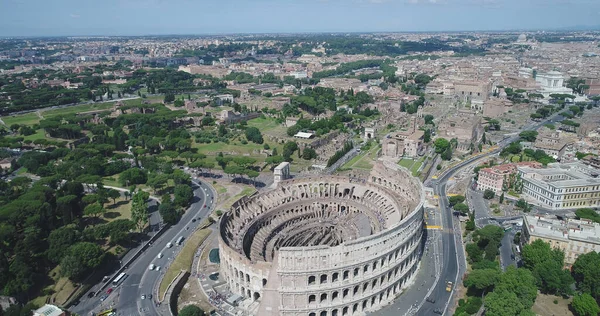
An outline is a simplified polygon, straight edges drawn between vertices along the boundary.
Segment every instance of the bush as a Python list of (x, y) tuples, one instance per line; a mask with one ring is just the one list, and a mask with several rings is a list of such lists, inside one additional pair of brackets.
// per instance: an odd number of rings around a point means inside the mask
[(489, 200), (494, 198), (495, 196), (495, 192), (491, 190), (487, 189), (484, 192), (483, 196), (484, 198)]

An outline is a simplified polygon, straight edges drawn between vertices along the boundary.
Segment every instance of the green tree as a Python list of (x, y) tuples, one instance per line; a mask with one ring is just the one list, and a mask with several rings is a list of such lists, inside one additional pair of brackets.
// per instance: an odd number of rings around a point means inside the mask
[(461, 195), (453, 195), (455, 196), (450, 196), (448, 199), (448, 201), (451, 207), (459, 203), (463, 203), (465, 200), (466, 199), (465, 196)]
[(174, 199), (173, 203), (178, 206), (183, 207), (187, 207), (193, 197), (193, 192), (190, 186), (188, 185), (180, 184), (175, 186), (174, 193)]
[[(69, 226), (64, 226), (59, 228), (52, 231), (48, 237), (47, 241), (48, 243), (48, 249), (46, 252), (47, 257), (51, 262), (58, 263), (60, 262), (70, 246), (74, 244), (78, 239), (79, 235), (78, 231), (74, 228)], [(0, 260), (3, 258), (0, 256)]]
[(161, 204), (158, 209), (161, 216), (163, 220), (166, 224), (172, 225), (177, 223), (179, 219), (180, 216), (175, 207), (170, 201), (166, 201)]
[(131, 213), (131, 219), (136, 226), (140, 233), (144, 228), (148, 222), (148, 210), (147, 201), (149, 198), (149, 194), (146, 192), (140, 190), (133, 194), (132, 198)]
[(443, 138), (438, 138), (434, 141), (435, 151), (436, 153), (440, 154), (447, 150), (449, 147), (450, 149), (450, 143), (447, 139)]
[(578, 257), (573, 265), (572, 270), (573, 276), (576, 282), (577, 289), (585, 293), (588, 293), (597, 299), (600, 299), (600, 253), (596, 252), (588, 252), (590, 253), (583, 254)]
[(486, 316), (513, 316), (520, 315), (518, 316), (529, 315), (523, 312), (528, 312), (528, 308), (525, 307), (519, 300), (519, 298), (516, 293), (505, 290), (495, 290), (486, 295), (484, 301), (484, 305), (486, 309)]
[(88, 242), (79, 242), (70, 247), (67, 254), (61, 261), (61, 274), (73, 280), (79, 280), (87, 272), (99, 266), (102, 262), (104, 258), (104, 252), (100, 246), (94, 243)]
[(592, 296), (587, 293), (582, 293), (584, 294), (574, 296), (571, 305), (577, 316), (595, 316), (600, 315), (600, 308), (597, 302)]
[(488, 189), (487, 188), (484, 192), (483, 196), (484, 198), (489, 200), (494, 198), (495, 196), (495, 192), (492, 190)]
[(245, 135), (248, 140), (253, 142), (257, 144), (262, 144), (264, 140), (262, 135), (259, 129), (255, 127), (247, 127), (245, 131)]
[(302, 154), (302, 158), (306, 160), (310, 160), (318, 157), (315, 150), (309, 147), (305, 147)]
[(499, 202), (501, 205), (504, 201), (504, 191), (499, 198)]
[(163, 188), (167, 185), (169, 178), (170, 177), (166, 174), (158, 174), (154, 173), (149, 175), (146, 184), (152, 188), (153, 188), (154, 192), (155, 193)]
[(518, 297), (518, 301), (522, 304), (524, 310), (528, 310), (532, 307), (537, 296), (537, 289), (534, 276), (532, 274), (529, 270), (522, 268), (516, 268), (512, 266), (507, 267), (506, 272), (501, 275), (500, 280), (494, 289), (494, 292), (501, 291), (513, 292)]
[(501, 273), (498, 269), (478, 269), (470, 272), (464, 282), (464, 284), (466, 287), (475, 289), (480, 292), (489, 292), (499, 281)]
[(463, 215), (467, 214), (469, 210), (468, 206), (466, 204), (462, 203), (459, 203), (453, 206), (454, 210), (459, 212)]
[(119, 178), (120, 183), (124, 186), (128, 186), (138, 184), (145, 184), (147, 181), (147, 175), (145, 171), (138, 168), (130, 168), (121, 173), (120, 177)]
[(204, 316), (205, 314), (203, 310), (202, 310), (198, 307), (194, 305), (187, 305), (179, 311), (178, 315), (181, 316)]
[(536, 131), (524, 131), (519, 134), (520, 138), (528, 142), (535, 142), (536, 139), (538, 135), (538, 132)]
[(113, 200), (113, 204), (116, 204), (116, 199), (118, 199), (121, 195), (119, 191), (115, 189), (109, 189), (107, 195), (107, 196)]
[(577, 209), (575, 213), (578, 218), (581, 219), (588, 219), (598, 223), (600, 223), (600, 216), (597, 212), (592, 209), (588, 208), (580, 208), (582, 209)]
[(84, 214), (90, 216), (97, 217), (99, 216), (105, 211), (101, 204), (97, 202), (95, 202), (95, 203), (87, 205), (84, 209)]

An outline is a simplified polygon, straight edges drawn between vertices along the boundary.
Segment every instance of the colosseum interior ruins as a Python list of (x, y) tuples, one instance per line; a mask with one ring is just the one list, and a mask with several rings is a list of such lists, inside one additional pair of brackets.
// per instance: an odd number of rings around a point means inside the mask
[(417, 270), (422, 246), (423, 227), (423, 189), (421, 183), (404, 168), (376, 163), (367, 180), (349, 177), (317, 176), (281, 181), (276, 189), (240, 199), (221, 219), (219, 245), (221, 260), (221, 272), (231, 291), (246, 298), (246, 307), (251, 314), (265, 316), (327, 316), (360, 315), (379, 309), (397, 297), (410, 283)]

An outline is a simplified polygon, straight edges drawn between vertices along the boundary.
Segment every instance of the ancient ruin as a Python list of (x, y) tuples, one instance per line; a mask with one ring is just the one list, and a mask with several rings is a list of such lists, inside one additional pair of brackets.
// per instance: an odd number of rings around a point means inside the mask
[(423, 186), (405, 168), (377, 163), (366, 180), (351, 177), (321, 176), (293, 179), (280, 182), (275, 189), (238, 200), (221, 219), (219, 245), (221, 260), (221, 274), (228, 284), (231, 291), (246, 298), (248, 312), (254, 315), (269, 316), (327, 316), (360, 315), (377, 310), (394, 299), (409, 285), (418, 268), (422, 244), (423, 226)]

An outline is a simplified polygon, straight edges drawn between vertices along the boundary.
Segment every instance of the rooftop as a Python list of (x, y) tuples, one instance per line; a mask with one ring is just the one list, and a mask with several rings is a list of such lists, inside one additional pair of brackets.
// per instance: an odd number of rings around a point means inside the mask
[(596, 244), (600, 244), (600, 224), (594, 223), (588, 220), (575, 220), (577, 219), (560, 220), (555, 217), (548, 217), (524, 215), (524, 223), (529, 229), (530, 235), (546, 238), (568, 240), (577, 240)]
[(47, 304), (34, 311), (34, 316), (59, 316), (63, 315), (63, 311), (59, 308), (56, 306), (48, 304)]

